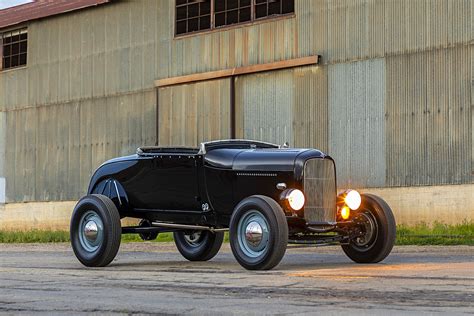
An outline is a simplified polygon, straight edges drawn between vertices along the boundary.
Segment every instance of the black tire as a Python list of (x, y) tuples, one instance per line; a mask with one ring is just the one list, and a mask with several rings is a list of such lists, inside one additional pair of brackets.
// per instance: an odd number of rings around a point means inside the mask
[[(102, 195), (94, 194), (81, 198), (74, 209), (71, 220), (70, 229), (70, 234), (71, 244), (74, 252), (79, 261), (84, 265), (90, 267), (100, 267), (107, 266), (115, 257), (120, 246), (121, 238), (121, 225), (119, 213), (115, 205), (108, 197)], [(96, 224), (97, 234), (95, 239), (84, 232), (86, 229), (87, 224), (92, 222)]]
[[(274, 200), (266, 196), (259, 195), (255, 195), (242, 200), (236, 207), (233, 213), (230, 223), (230, 244), (234, 256), (241, 266), (249, 270), (268, 270), (273, 268), (279, 264), (283, 257), (286, 251), (288, 240), (288, 224), (284, 212), (278, 203)], [(251, 241), (246, 237), (248, 230), (253, 228), (257, 228), (256, 233), (257, 239)], [(256, 227), (254, 223), (258, 223)], [(257, 234), (260, 230), (261, 234)]]
[(367, 227), (375, 227), (375, 232), (367, 236), (362, 236), (362, 239), (351, 240), (348, 245), (342, 245), (342, 249), (349, 258), (358, 263), (376, 263), (381, 261), (387, 257), (391, 251), (394, 245), (396, 236), (396, 222), (392, 210), (382, 198), (371, 194), (362, 194), (362, 202), (360, 208), (355, 212), (354, 220), (367, 224)]
[(190, 261), (206, 261), (212, 259), (219, 251), (223, 242), (224, 236), (224, 232), (198, 231), (191, 231), (189, 232), (179, 231), (174, 233), (174, 240), (177, 248), (183, 257)]

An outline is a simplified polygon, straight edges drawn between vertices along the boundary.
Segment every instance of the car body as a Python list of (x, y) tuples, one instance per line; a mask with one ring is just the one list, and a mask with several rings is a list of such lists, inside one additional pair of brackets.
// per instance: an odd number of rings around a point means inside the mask
[[(273, 248), (286, 248), (286, 243), (324, 244), (337, 242), (343, 244), (344, 251), (354, 249), (354, 244), (358, 244), (356, 253), (367, 252), (363, 243), (356, 243), (370, 231), (372, 238), (386, 233), (376, 255), (367, 256), (367, 262), (381, 261), (389, 253), (393, 245), (395, 233), (395, 223), (392, 212), (386, 203), (378, 197), (367, 195), (360, 196), (356, 191), (345, 191), (338, 195), (336, 191), (336, 171), (334, 161), (331, 157), (317, 149), (290, 148), (264, 142), (248, 140), (223, 140), (203, 143), (199, 148), (163, 147), (143, 147), (138, 149), (136, 154), (110, 160), (101, 165), (92, 176), (86, 197), (99, 197), (106, 200), (111, 209), (105, 212), (116, 212), (120, 218), (129, 217), (142, 219), (138, 227), (121, 227), (120, 233), (138, 233), (145, 239), (152, 239), (160, 232), (173, 231), (179, 251), (190, 260), (207, 260), (218, 252), (223, 232), (230, 229), (231, 245), (238, 261), (247, 269), (270, 269), (280, 262), (283, 250), (277, 251)], [(87, 248), (87, 234), (97, 237), (100, 225), (105, 226), (105, 217), (98, 222), (85, 217), (84, 210), (78, 212), (76, 222), (71, 222), (71, 238), (79, 241), (73, 248)], [(367, 216), (357, 212), (358, 206), (351, 212), (346, 203), (348, 196), (353, 197), (368, 210)], [(206, 244), (204, 254), (191, 256), (201, 243)], [(354, 261), (365, 262), (360, 257), (354, 258), (348, 254)], [(382, 210), (381, 219), (376, 217), (378, 210)], [(218, 250), (209, 255), (211, 246)], [(209, 238), (217, 236), (217, 240), (209, 242)], [(239, 249), (243, 251), (240, 255), (236, 254)], [(192, 236), (196, 239), (193, 245)]]

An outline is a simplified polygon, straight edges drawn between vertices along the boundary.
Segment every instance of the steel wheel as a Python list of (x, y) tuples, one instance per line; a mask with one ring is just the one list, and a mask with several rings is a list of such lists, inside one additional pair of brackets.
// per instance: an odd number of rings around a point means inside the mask
[(106, 196), (93, 194), (95, 195), (88, 195), (80, 199), (75, 208), (71, 217), (70, 232), (71, 243), (74, 253), (81, 263), (87, 266), (95, 267), (108, 265), (115, 257), (119, 249), (121, 238), (121, 230), (120, 215), (114, 203)]
[(245, 255), (252, 258), (257, 258), (263, 255), (267, 250), (270, 232), (268, 223), (262, 213), (256, 210), (250, 210), (240, 219), (237, 227), (238, 233), (237, 238), (240, 246)]
[(202, 231), (191, 231), (193, 232), (185, 233), (184, 234), (184, 239), (188, 244), (189, 246), (193, 247), (197, 247), (202, 243), (204, 234), (202, 234)]
[(369, 194), (362, 194), (362, 203), (360, 209), (353, 218), (355, 231), (362, 233), (355, 237), (346, 245), (342, 245), (342, 249), (349, 258), (358, 263), (374, 263), (379, 262), (388, 256), (392, 249), (395, 242), (396, 232), (396, 226), (394, 217), (390, 208), (384, 200), (377, 196)]
[(360, 224), (361, 229), (364, 234), (355, 238), (356, 239), (352, 240), (353, 246), (355, 248), (359, 251), (364, 252), (370, 250), (374, 246), (377, 239), (378, 231), (378, 226), (377, 221), (374, 216), (369, 210), (365, 210), (359, 214), (358, 214), (354, 220), (359, 226)]
[(245, 268), (251, 270), (266, 270), (271, 269), (279, 264), (285, 253), (287, 245), (288, 235), (288, 226), (284, 212), (278, 203), (269, 197), (260, 195), (255, 195), (242, 200), (235, 208), (230, 222), (229, 233), (231, 249), (237, 261)]
[(181, 254), (187, 259), (191, 261), (207, 261), (214, 257), (219, 251), (223, 241), (224, 233), (222, 232), (196, 231), (179, 231), (174, 233), (174, 239), (176, 246)]
[(95, 252), (99, 248), (103, 241), (104, 236), (103, 229), (103, 223), (99, 216), (95, 211), (89, 210), (81, 217), (79, 224), (79, 240), (82, 246), (86, 251), (91, 253)]

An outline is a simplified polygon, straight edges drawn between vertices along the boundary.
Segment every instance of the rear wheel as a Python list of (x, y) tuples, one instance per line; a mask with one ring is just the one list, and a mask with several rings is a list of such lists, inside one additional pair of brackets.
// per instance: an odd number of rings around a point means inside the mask
[(113, 202), (107, 196), (93, 194), (83, 197), (77, 204), (72, 215), (70, 227), (70, 234), (71, 244), (74, 252), (79, 261), (86, 266), (93, 267), (106, 266), (114, 259), (120, 246), (121, 238), (121, 226), (119, 213)]
[(363, 194), (361, 206), (356, 212), (353, 220), (358, 227), (360, 235), (350, 240), (350, 244), (341, 246), (343, 250), (349, 258), (358, 263), (376, 263), (381, 261), (386, 258), (391, 251), (395, 242), (396, 232), (396, 226), (393, 214), (387, 203), (381, 198), (377, 196), (369, 194)]
[(270, 198), (265, 196), (256, 195), (247, 198), (240, 202), (235, 209), (230, 222), (230, 242), (232, 251), (237, 261), (245, 268), (251, 270), (268, 270), (278, 265), (285, 254), (288, 240), (288, 227), (285, 215), (283, 211), (277, 202)]
[(182, 255), (187, 259), (191, 261), (206, 261), (212, 259), (219, 251), (223, 242), (224, 236), (224, 232), (217, 232), (194, 230), (196, 231), (182, 231), (174, 232), (174, 240), (177, 248)]

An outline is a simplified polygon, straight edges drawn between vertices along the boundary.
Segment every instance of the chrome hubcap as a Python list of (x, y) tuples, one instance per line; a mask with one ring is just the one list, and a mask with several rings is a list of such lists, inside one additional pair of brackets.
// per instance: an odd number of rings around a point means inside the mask
[(250, 210), (240, 218), (237, 228), (237, 238), (239, 245), (239, 247), (245, 255), (251, 258), (257, 259), (266, 253), (269, 240), (270, 232), (269, 225), (266, 219), (262, 213), (256, 210)]
[(80, 227), (79, 232), (79, 240), (83, 248), (88, 252), (93, 252), (97, 250), (101, 245), (103, 241), (104, 236), (103, 227), (103, 223), (99, 215), (94, 211), (90, 210), (85, 213), (81, 218), (79, 223)]
[(89, 242), (93, 242), (97, 239), (98, 233), (98, 227), (96, 222), (92, 220), (91, 220), (87, 222), (84, 229), (84, 234), (86, 238)]
[(254, 221), (252, 222), (251, 222), (247, 225), (245, 233), (245, 237), (248, 243), (253, 246), (255, 247), (259, 245), (262, 240), (263, 234), (262, 228), (260, 224)]

